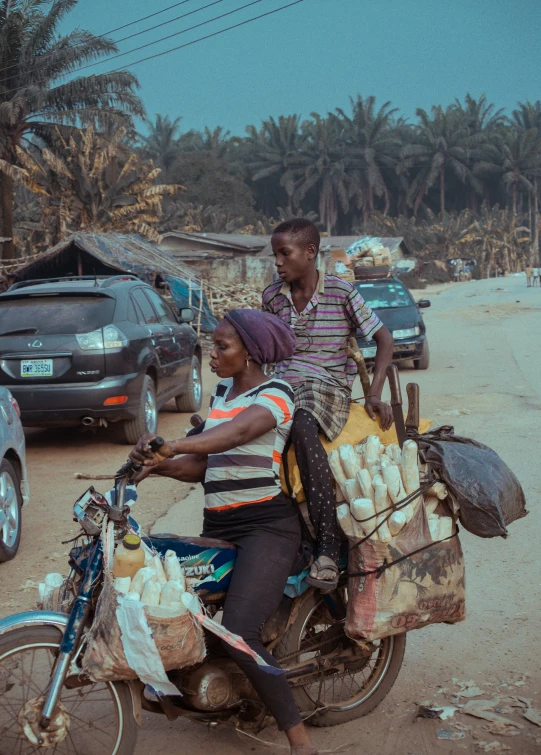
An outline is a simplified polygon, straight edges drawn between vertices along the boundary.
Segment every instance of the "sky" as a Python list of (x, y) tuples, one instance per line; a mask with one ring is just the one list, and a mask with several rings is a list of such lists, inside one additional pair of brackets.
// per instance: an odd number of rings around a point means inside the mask
[[(375, 95), (378, 106), (389, 100), (409, 121), (415, 121), (415, 109), (447, 104), (468, 94), (477, 97), (484, 92), (490, 101), (510, 112), (518, 101), (541, 99), (541, 0), (325, 0), (304, 0), (289, 8), (163, 56), (133, 66), (134, 61), (183, 44), (288, 4), (291, 0), (259, 0), (249, 7), (147, 48), (85, 70), (86, 74), (104, 72), (125, 65), (138, 77), (141, 87), (139, 93), (151, 120), (158, 113), (172, 117), (182, 116), (181, 131), (221, 126), (240, 136), (248, 123), (258, 126), (265, 117), (298, 113), (307, 118), (314, 111), (324, 115), (338, 107), (348, 110), (350, 97)], [(253, 0), (186, 0), (173, 9), (109, 35), (115, 41), (191, 11), (197, 12), (118, 44), (121, 53), (240, 8)], [(63, 33), (78, 26), (99, 35), (173, 5), (175, 0), (81, 0), (62, 24)]]

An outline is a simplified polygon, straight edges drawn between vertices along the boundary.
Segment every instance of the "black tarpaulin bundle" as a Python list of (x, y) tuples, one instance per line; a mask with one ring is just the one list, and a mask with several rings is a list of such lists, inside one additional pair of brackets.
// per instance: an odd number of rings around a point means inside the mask
[(418, 443), (422, 461), (427, 462), (437, 477), (445, 483), (459, 508), (459, 518), (465, 529), (478, 536), (487, 538), (499, 536), (504, 537), (508, 535), (507, 526), (514, 521), (527, 515), (524, 492), (517, 478), (495, 451), (477, 441), (454, 434), (454, 427), (444, 426), (424, 434), (411, 436)]

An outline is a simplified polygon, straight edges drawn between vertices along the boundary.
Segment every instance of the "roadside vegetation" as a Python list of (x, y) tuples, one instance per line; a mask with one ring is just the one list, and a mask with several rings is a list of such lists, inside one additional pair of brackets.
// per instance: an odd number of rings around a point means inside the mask
[(137, 232), (151, 239), (172, 228), (208, 232), (268, 233), (277, 222), (299, 214), (312, 218), (325, 234), (403, 235), (413, 253), (422, 258), (476, 257), (482, 277), (500, 270), (513, 272), (538, 259), (538, 216), (541, 169), (541, 101), (520, 103), (509, 115), (482, 96), (418, 111), (409, 122), (388, 102), (379, 104), (374, 97), (355, 96), (346, 109), (304, 117), (299, 114), (270, 117), (259, 125), (247, 125), (245, 136), (235, 136), (221, 128), (183, 131), (181, 115), (159, 115), (145, 120), (136, 77), (124, 70), (102, 75), (79, 75), (78, 70), (117, 51), (114, 42), (79, 29), (61, 37), (57, 28), (78, 0), (0, 0), (0, 195), (2, 258), (5, 264), (38, 253), (74, 230)]

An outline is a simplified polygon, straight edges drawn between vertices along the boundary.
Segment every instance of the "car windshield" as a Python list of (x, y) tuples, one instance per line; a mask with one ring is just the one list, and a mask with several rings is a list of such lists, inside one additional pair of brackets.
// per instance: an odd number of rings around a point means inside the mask
[(10, 331), (25, 331), (42, 335), (58, 335), (87, 333), (112, 323), (115, 300), (109, 297), (91, 296), (83, 296), (79, 295), (73, 296), (60, 295), (56, 296), (34, 296), (22, 298), (0, 298), (0, 319), (2, 334)]
[(355, 287), (363, 298), (369, 305), (373, 309), (397, 308), (398, 307), (410, 306), (414, 303), (408, 290), (402, 284), (395, 280), (390, 280), (379, 282), (361, 282), (355, 283)]

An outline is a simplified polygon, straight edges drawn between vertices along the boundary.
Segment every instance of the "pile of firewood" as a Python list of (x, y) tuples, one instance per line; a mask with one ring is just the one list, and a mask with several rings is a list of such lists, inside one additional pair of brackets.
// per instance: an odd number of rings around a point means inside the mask
[(225, 313), (235, 308), (248, 308), (261, 309), (261, 292), (252, 290), (241, 284), (237, 286), (229, 284), (222, 284), (220, 288), (208, 287), (206, 292), (211, 310), (218, 320), (222, 318)]

